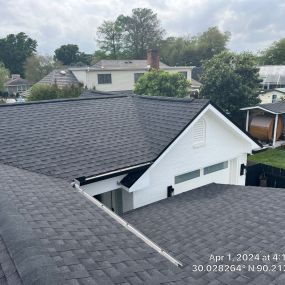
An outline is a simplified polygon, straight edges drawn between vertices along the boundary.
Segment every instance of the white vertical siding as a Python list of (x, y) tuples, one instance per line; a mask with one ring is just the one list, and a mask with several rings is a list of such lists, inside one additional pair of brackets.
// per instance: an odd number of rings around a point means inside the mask
[[(247, 153), (251, 153), (251, 144), (235, 132), (231, 127), (226, 124), (209, 109), (203, 116), (206, 124), (206, 133), (205, 144), (199, 147), (193, 145), (192, 132), (196, 125), (192, 125), (187, 132), (176, 144), (174, 148), (165, 155), (157, 165), (148, 170), (148, 183), (142, 183), (145, 178), (143, 175), (132, 188), (134, 192), (134, 208), (135, 208), (163, 199), (167, 197), (167, 187), (172, 185), (174, 189), (174, 194), (178, 194), (210, 183), (221, 183), (228, 184), (232, 182), (231, 173), (232, 166), (229, 160), (236, 159), (236, 184), (244, 185), (245, 181), (245, 176), (240, 176), (240, 163), (246, 163)], [(174, 176), (196, 170), (201, 168), (201, 176), (175, 185)], [(203, 173), (203, 168), (218, 163), (228, 161), (228, 168), (205, 175)]]

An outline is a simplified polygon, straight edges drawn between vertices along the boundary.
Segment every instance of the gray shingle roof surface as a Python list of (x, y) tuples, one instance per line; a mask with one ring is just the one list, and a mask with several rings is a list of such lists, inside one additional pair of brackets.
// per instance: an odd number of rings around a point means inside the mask
[(114, 97), (118, 95), (132, 95), (135, 93), (131, 90), (117, 91), (111, 91), (107, 92), (95, 90), (85, 90), (80, 96), (80, 98), (92, 98), (97, 97), (95, 98), (106, 97)]
[(5, 82), (5, 86), (8, 86), (6, 87), (10, 86), (25, 85), (30, 85), (29, 81), (25, 79), (21, 78), (16, 78), (14, 79), (9, 79), (9, 80)]
[(154, 160), (163, 150), (200, 111), (209, 102), (205, 100), (167, 99), (146, 96), (124, 96), (103, 98), (62, 100), (28, 104), (15, 104), (0, 107), (0, 134), (1, 138), (0, 161), (7, 164), (32, 171), (70, 180), (84, 176), (90, 176)]
[[(69, 87), (73, 85), (76, 86), (80, 83), (79, 82), (71, 71), (64, 69), (65, 70), (60, 69), (56, 69), (52, 71), (40, 80), (37, 84), (46, 84), (51, 85), (55, 84), (59, 87), (61, 88), (64, 87)], [(61, 73), (64, 72), (64, 74)]]
[(5, 165), (0, 164), (0, 280), (1, 284), (26, 284), (31, 285), (44, 284), (48, 285), (63, 284), (77, 285), (82, 284), (100, 284), (104, 285), (113, 284), (164, 284), (172, 281), (181, 280), (185, 273), (175, 266), (135, 236), (80, 194), (65, 181)]
[[(280, 189), (211, 184), (135, 210), (126, 213), (123, 217), (150, 238), (159, 244), (184, 264), (183, 270), (187, 272), (184, 280), (190, 284), (285, 284), (285, 272), (249, 272), (245, 270), (238, 272), (207, 272), (191, 273), (192, 264), (202, 265), (215, 264), (209, 260), (210, 254), (221, 255), (245, 253), (265, 255), (274, 253), (281, 254), (285, 251), (285, 206), (285, 189)], [(247, 264), (280, 264), (284, 267), (284, 261), (274, 262), (265, 262), (254, 260), (249, 262), (221, 262), (216, 264)]]
[[(91, 284), (119, 284), (123, 285), (140, 284), (179, 284), (183, 285), (208, 284), (214, 285), (251, 284), (284, 284), (285, 276), (283, 272), (193, 272), (191, 264), (216, 264), (208, 260), (210, 254), (218, 255), (244, 253), (259, 253), (264, 254), (283, 253), (285, 249), (285, 238), (284, 234), (285, 222), (285, 189), (275, 189), (212, 184), (132, 211), (123, 216), (127, 220), (183, 263), (182, 269), (176, 267), (115, 221), (99, 208), (87, 200), (63, 180), (0, 164), (0, 203), (1, 207), (0, 224), (0, 278), (1, 284), (68, 284), (72, 285)], [(263, 264), (263, 262), (254, 260), (250, 264)], [(283, 261), (274, 264), (284, 264)]]
[[(106, 69), (114, 69), (112, 68), (121, 69), (127, 69), (131, 68), (146, 69), (147, 67), (147, 60), (101, 60), (95, 64), (96, 68), (98, 65), (98, 67)], [(168, 67), (170, 67), (162, 62), (160, 62), (160, 68)]]
[(285, 113), (285, 101), (281, 101), (279, 102), (264, 104), (257, 105), (259, 106), (275, 113)]

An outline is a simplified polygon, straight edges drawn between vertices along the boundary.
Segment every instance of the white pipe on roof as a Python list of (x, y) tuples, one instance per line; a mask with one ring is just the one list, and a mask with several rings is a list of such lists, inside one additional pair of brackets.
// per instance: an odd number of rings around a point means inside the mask
[(79, 193), (86, 197), (86, 198), (98, 207), (100, 208), (115, 220), (126, 228), (126, 229), (134, 234), (152, 248), (167, 259), (174, 264), (179, 267), (182, 267), (183, 265), (182, 263), (173, 257), (146, 236), (135, 228), (135, 227), (130, 224), (103, 204), (100, 201), (86, 193), (79, 185), (73, 182), (72, 186), (79, 191)]

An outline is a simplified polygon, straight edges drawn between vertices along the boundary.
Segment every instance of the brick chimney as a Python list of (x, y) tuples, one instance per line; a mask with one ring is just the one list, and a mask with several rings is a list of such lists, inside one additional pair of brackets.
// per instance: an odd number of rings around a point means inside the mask
[(159, 55), (159, 51), (155, 49), (149, 49), (147, 52), (147, 65), (149, 65), (151, 69), (159, 69), (159, 64), (160, 60)]

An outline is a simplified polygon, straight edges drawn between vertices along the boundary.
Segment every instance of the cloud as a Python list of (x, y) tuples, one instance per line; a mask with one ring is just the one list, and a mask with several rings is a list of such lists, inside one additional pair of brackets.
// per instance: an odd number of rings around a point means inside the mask
[(253, 0), (249, 1), (241, 0), (135, 0), (127, 4), (125, 0), (51, 0), (47, 1), (29, 0), (0, 0), (0, 38), (10, 33), (24, 32), (38, 41), (38, 52), (52, 54), (54, 50), (63, 44), (74, 43), (79, 45), (80, 50), (91, 53), (97, 48), (96, 39), (96, 29), (103, 21), (115, 19), (120, 14), (130, 14), (132, 9), (138, 7), (145, 7), (153, 9), (157, 14), (168, 35), (193, 35), (203, 32), (210, 26), (218, 26), (222, 31), (231, 31), (232, 35), (229, 47), (238, 51), (247, 50), (258, 51), (268, 46), (274, 41), (284, 37), (285, 31), (284, 21), (285, 7), (283, 0)]

